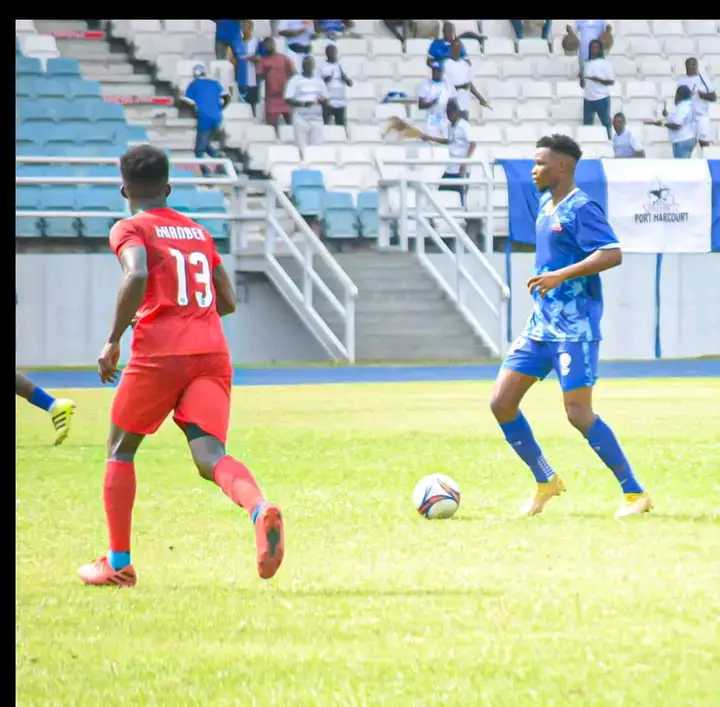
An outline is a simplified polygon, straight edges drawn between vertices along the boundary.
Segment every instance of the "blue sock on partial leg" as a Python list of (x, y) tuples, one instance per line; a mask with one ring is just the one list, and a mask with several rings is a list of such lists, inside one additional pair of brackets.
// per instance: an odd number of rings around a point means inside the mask
[(42, 388), (36, 385), (28, 401), (33, 405), (45, 411), (49, 411), (52, 406), (55, 402), (55, 398)]
[(620, 445), (610, 427), (598, 416), (590, 427), (586, 430), (585, 437), (592, 448), (608, 468), (612, 471), (619, 483), (624, 494), (633, 493), (642, 493), (644, 489), (635, 477), (630, 464), (623, 452)]
[(252, 510), (251, 515), (251, 521), (254, 525), (260, 512), (265, 504), (265, 502), (261, 502)]
[(126, 552), (110, 551), (108, 553), (108, 562), (113, 570), (117, 571), (131, 564), (131, 555), (129, 551)]
[(518, 455), (529, 467), (538, 483), (546, 483), (556, 474), (545, 458), (535, 439), (528, 422), (522, 412), (519, 412), (514, 421), (499, 424), (507, 441)]

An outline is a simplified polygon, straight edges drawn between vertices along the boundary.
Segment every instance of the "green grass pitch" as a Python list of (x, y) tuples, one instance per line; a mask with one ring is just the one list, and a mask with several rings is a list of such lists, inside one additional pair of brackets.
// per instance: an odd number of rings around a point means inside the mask
[[(344, 385), (235, 389), (230, 452), (249, 463), (268, 497), (284, 506), (287, 531), (286, 562), (273, 581), (257, 578), (249, 517), (194, 471), (180, 432), (169, 422), (139, 451), (133, 558), (140, 584), (128, 590), (83, 587), (76, 576), (77, 567), (107, 549), (101, 493), (110, 390), (67, 390), (79, 407), (72, 434), (64, 446), (55, 449), (49, 416), (17, 400), (17, 705), (325, 706), (404, 705), (619, 707), (718, 707), (720, 697), (720, 379), (601, 381), (596, 394), (596, 408), (616, 431), (639, 476), (650, 488), (657, 508), (651, 515), (621, 523), (612, 518), (620, 499), (615, 480), (565, 419), (556, 381), (537, 385), (523, 407), (547, 456), (566, 481), (569, 493), (551, 501), (542, 517), (516, 518), (516, 510), (532, 489), (532, 476), (507, 446), (488, 409), (490, 383)], [(429, 521), (415, 514), (410, 497), (417, 479), (437, 470), (454, 476), (463, 494), (459, 514), (450, 521)]]

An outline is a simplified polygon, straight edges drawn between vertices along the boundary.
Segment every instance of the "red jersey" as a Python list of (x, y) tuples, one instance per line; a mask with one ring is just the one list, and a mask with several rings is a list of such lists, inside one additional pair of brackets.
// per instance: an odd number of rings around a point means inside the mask
[(217, 309), (213, 273), (214, 268), (222, 262), (211, 236), (204, 228), (177, 211), (166, 207), (140, 212), (115, 224), (110, 233), (110, 246), (118, 258), (126, 247), (143, 246), (147, 252), (148, 276), (146, 293), (138, 312), (138, 320), (132, 336), (131, 355), (137, 358), (229, 352)]

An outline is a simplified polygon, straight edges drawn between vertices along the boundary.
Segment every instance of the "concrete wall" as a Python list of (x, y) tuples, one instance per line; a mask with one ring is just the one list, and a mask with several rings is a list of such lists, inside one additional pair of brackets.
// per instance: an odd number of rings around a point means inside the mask
[[(720, 354), (720, 253), (702, 254), (672, 254), (663, 256), (660, 274), (660, 336), (662, 357), (681, 358)], [(656, 324), (657, 320), (656, 285), (657, 256), (649, 254), (626, 254), (622, 266), (604, 273), (602, 277), (605, 305), (603, 324), (604, 342), (601, 351), (602, 359), (649, 359), (655, 357)], [(527, 320), (532, 301), (525, 284), (533, 272), (534, 254), (517, 253), (512, 255), (511, 265), (512, 313), (512, 339), (521, 332)], [(466, 302), (483, 326), (494, 333), (498, 327), (479, 298), (470, 296)], [(483, 285), (487, 293), (495, 292), (484, 270), (475, 260), (465, 259), (464, 265)], [(452, 264), (444, 254), (432, 254), (431, 258), (434, 265), (448, 277), (453, 277)], [(506, 280), (506, 259), (504, 254), (492, 253), (488, 258), (498, 273)]]
[[(19, 303), (17, 310), (17, 365), (23, 367), (64, 366), (92, 366), (110, 329), (121, 272), (117, 259), (110, 254), (17, 254), (16, 259), (16, 274)], [(235, 363), (251, 363), (281, 361), (327, 361), (327, 355), (263, 275), (249, 275), (238, 287), (238, 307), (235, 314), (222, 319)], [(127, 333), (123, 340), (123, 361), (128, 358), (130, 337)], [(234, 269), (233, 257), (225, 255), (226, 267), (231, 274)]]

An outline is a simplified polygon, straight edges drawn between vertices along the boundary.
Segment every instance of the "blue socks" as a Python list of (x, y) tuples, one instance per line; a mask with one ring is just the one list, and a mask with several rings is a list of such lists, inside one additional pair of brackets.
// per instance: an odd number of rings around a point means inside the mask
[(507, 441), (522, 460), (527, 464), (538, 483), (546, 483), (556, 474), (544, 457), (541, 450), (534, 437), (531, 429), (523, 413), (519, 412), (517, 418), (511, 422), (499, 424)]
[(33, 405), (45, 411), (49, 411), (52, 406), (55, 402), (55, 398), (49, 394), (42, 388), (38, 386), (33, 391), (28, 401)]
[(254, 525), (260, 512), (265, 504), (265, 502), (261, 502), (252, 510), (251, 515), (251, 520), (253, 524)]
[(592, 448), (608, 468), (612, 471), (619, 483), (624, 494), (633, 493), (642, 493), (644, 490), (634, 475), (631, 467), (611, 429), (598, 416), (590, 427), (586, 430), (585, 437)]
[(118, 552), (108, 551), (108, 562), (113, 570), (118, 571), (131, 564), (131, 557), (130, 552)]

